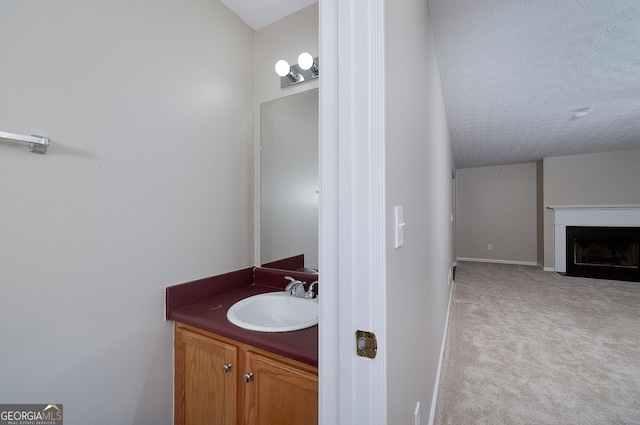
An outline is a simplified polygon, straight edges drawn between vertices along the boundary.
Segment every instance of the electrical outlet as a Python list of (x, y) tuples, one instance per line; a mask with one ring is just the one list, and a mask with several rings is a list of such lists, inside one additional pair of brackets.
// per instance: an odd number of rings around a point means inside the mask
[(488, 244), (487, 247), (487, 248), (490, 252), (492, 249), (492, 244)]

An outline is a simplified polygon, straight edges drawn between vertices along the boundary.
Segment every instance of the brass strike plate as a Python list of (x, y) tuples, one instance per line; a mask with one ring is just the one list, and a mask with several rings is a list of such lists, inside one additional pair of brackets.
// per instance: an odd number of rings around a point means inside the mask
[(356, 347), (357, 355), (363, 357), (370, 358), (372, 359), (376, 357), (377, 351), (377, 342), (376, 337), (374, 333), (365, 331), (357, 330), (356, 333)]

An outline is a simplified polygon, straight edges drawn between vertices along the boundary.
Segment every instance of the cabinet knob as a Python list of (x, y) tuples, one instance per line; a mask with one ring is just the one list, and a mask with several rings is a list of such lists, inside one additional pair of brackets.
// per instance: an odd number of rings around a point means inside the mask
[(253, 378), (253, 373), (249, 372), (244, 374), (243, 377), (244, 382), (246, 383), (250, 382)]
[(222, 372), (226, 374), (227, 373), (231, 370), (232, 366), (232, 364), (230, 363), (226, 364), (223, 364), (221, 370), (222, 368)]

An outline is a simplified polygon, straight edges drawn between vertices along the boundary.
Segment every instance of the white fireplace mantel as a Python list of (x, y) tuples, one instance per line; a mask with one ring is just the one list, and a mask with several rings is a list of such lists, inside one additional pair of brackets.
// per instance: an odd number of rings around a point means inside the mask
[(582, 205), (550, 206), (546, 207), (554, 210), (554, 230), (555, 272), (566, 272), (566, 226), (573, 226), (623, 227), (640, 227), (640, 205), (625, 204), (627, 205)]

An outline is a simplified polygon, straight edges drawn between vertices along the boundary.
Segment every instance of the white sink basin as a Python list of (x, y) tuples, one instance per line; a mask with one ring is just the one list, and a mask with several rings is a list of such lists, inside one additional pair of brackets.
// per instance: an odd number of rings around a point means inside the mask
[(292, 331), (307, 328), (317, 324), (319, 316), (318, 298), (310, 299), (295, 297), (284, 291), (261, 294), (249, 297), (239, 301), (230, 307), (227, 313), (228, 320), (234, 324), (245, 329), (264, 332), (281, 332)]

